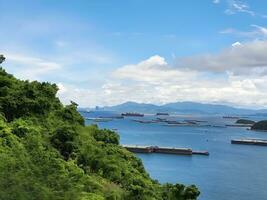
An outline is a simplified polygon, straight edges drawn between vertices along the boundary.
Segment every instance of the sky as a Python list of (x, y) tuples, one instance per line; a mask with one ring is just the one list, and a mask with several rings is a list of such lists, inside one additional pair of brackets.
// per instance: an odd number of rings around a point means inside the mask
[(0, 0), (0, 54), (6, 55), (6, 60), (3, 66), (7, 71), (24, 80), (35, 80), (56, 83), (59, 89), (58, 95), (64, 104), (68, 104), (71, 100), (77, 102), (82, 107), (106, 106), (119, 104), (128, 101), (158, 104), (180, 101), (191, 101), (205, 103), (223, 104), (248, 108), (267, 108), (267, 1), (263, 0), (135, 0), (19, 0)]

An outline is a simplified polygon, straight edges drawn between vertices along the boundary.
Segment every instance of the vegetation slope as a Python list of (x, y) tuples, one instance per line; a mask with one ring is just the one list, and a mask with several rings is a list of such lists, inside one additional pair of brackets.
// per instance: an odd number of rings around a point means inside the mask
[[(74, 102), (64, 107), (56, 96), (58, 89), (55, 84), (25, 81), (17, 79), (0, 68), (0, 199), (11, 200), (108, 200), (192, 200), (197, 199), (199, 192), (194, 185), (187, 187), (181, 184), (160, 184), (156, 181), (151, 179), (145, 170), (140, 159), (119, 145), (119, 135), (112, 131), (100, 129), (96, 126), (85, 126), (83, 117), (76, 110), (77, 106)], [(0, 63), (5, 59), (0, 56)]]
[(235, 122), (238, 124), (244, 124), (251, 125), (255, 124), (255, 121), (246, 119), (239, 119)]
[(263, 121), (256, 122), (251, 128), (253, 130), (258, 130), (267, 131), (267, 120), (263, 120)]

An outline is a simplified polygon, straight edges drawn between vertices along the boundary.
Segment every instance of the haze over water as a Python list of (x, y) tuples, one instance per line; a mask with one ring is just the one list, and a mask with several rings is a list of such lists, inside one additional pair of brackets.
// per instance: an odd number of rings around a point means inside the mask
[[(231, 139), (250, 138), (262, 138), (267, 139), (267, 133), (263, 132), (250, 131), (245, 128), (229, 127), (225, 128), (217, 127), (209, 127), (205, 126), (201, 127), (179, 126), (164, 126), (160, 123), (150, 124), (144, 124), (132, 121), (135, 118), (126, 118), (124, 119), (117, 119), (107, 122), (102, 122), (96, 123), (102, 128), (117, 129), (121, 139), (121, 144), (142, 145), (153, 145), (173, 147), (182, 147), (191, 148), (194, 150), (207, 150), (211, 154), (208, 156), (203, 156), (199, 155), (187, 156), (159, 154), (138, 154), (137, 156), (141, 158), (145, 166), (151, 177), (158, 180), (162, 183), (169, 182), (173, 183), (196, 184), (201, 191), (200, 200), (239, 200), (266, 199), (267, 193), (266, 187), (267, 173), (267, 148), (259, 146), (239, 145), (234, 145), (230, 143)], [(188, 116), (176, 116), (174, 119), (181, 122), (185, 119), (194, 119), (208, 121), (206, 124), (218, 125), (233, 124), (236, 119), (224, 119), (220, 116), (203, 116), (199, 115), (195, 116)], [(157, 116), (145, 116), (144, 120), (155, 118)], [(96, 116), (95, 114), (86, 114), (86, 117)], [(95, 123), (87, 119), (86, 124)], [(103, 111), (98, 116), (103, 116)]]

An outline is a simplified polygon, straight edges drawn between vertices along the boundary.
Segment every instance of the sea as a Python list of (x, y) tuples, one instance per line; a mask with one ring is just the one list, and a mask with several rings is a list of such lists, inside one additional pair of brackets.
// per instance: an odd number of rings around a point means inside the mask
[[(136, 154), (143, 162), (144, 166), (152, 178), (157, 180), (162, 183), (181, 183), (187, 185), (195, 184), (201, 192), (199, 200), (267, 200), (267, 146), (241, 145), (231, 144), (231, 139), (241, 139), (248, 138), (267, 139), (267, 132), (252, 131), (245, 127), (237, 127), (225, 126), (235, 124), (236, 119), (230, 118), (224, 118), (220, 115), (184, 114), (178, 114), (167, 116), (157, 116), (152, 114), (148, 114), (143, 117), (126, 117), (122, 119), (114, 119), (101, 122), (93, 119), (100, 117), (111, 117), (118, 116), (119, 113), (104, 111), (97, 111), (93, 112), (80, 112), (86, 118), (86, 124), (96, 124), (101, 128), (107, 128), (116, 131), (120, 136), (120, 143), (123, 145), (140, 145), (189, 148), (196, 150), (209, 151), (209, 156), (200, 155), (184, 156), (180, 155), (158, 154)], [(164, 122), (156, 123), (140, 123), (138, 120), (150, 121), (159, 117), (181, 122), (189, 120), (197, 121), (197, 125), (168, 125)], [(259, 116), (242, 116), (246, 119), (250, 119), (258, 121), (266, 118)]]

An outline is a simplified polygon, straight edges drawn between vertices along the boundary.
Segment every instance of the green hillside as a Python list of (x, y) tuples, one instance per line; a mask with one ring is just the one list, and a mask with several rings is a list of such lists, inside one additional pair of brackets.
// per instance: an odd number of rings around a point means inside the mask
[(260, 121), (254, 124), (251, 128), (251, 129), (256, 130), (258, 130), (267, 131), (267, 120), (262, 120), (264, 121)]
[(255, 124), (255, 121), (246, 119), (239, 119), (235, 122), (238, 124), (244, 124), (251, 125)]
[(160, 184), (156, 181), (151, 179), (145, 170), (140, 159), (119, 145), (119, 135), (109, 130), (102, 130), (95, 126), (85, 126), (83, 117), (76, 111), (77, 106), (74, 102), (64, 107), (56, 96), (58, 89), (55, 84), (24, 81), (17, 79), (0, 68), (0, 199), (9, 200), (100, 200), (104, 199), (113, 200), (157, 200), (195, 200), (200, 193), (195, 186), (186, 187), (181, 184)]

